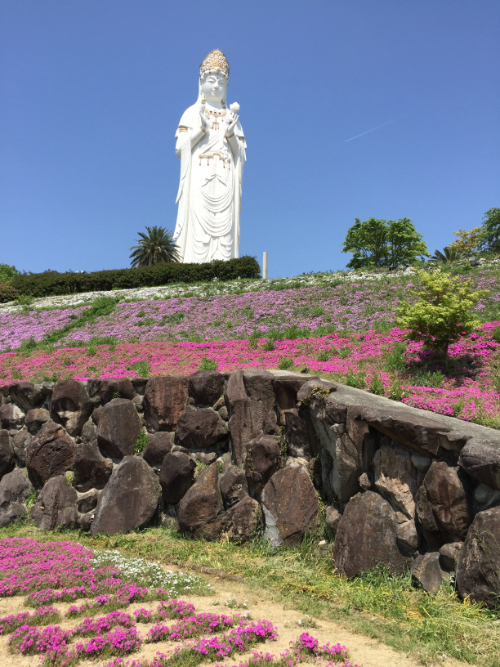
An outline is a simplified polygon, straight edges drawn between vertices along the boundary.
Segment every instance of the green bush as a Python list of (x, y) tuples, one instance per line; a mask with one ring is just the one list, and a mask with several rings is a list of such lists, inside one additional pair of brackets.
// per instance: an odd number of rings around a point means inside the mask
[(260, 278), (260, 266), (254, 257), (246, 256), (226, 261), (219, 260), (202, 264), (188, 264), (164, 263), (146, 267), (101, 271), (89, 273), (60, 273), (52, 271), (36, 274), (20, 274), (14, 277), (11, 284), (20, 294), (39, 298), (49, 296), (109, 290), (160, 286), (180, 282), (185, 283), (234, 280), (240, 278)]
[(9, 283), (4, 282), (0, 282), (0, 303), (5, 303), (16, 300), (19, 296), (19, 292)]

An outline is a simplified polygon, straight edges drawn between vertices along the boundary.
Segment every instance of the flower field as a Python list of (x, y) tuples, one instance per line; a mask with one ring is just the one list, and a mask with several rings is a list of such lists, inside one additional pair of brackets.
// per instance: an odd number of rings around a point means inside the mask
[[(163, 667), (192, 666), (209, 662), (220, 667), (229, 667), (238, 655), (243, 657), (235, 667), (244, 667), (263, 663), (278, 667), (289, 667), (303, 663), (342, 667), (357, 667), (349, 661), (345, 646), (328, 643), (321, 645), (318, 639), (305, 632), (292, 641), (290, 647), (277, 655), (257, 649), (257, 645), (277, 641), (279, 629), (268, 620), (252, 620), (249, 614), (197, 612), (193, 604), (176, 598), (179, 593), (213, 594), (212, 588), (197, 577), (180, 573), (159, 572), (160, 568), (135, 558), (132, 564), (115, 554), (97, 553), (74, 542), (39, 543), (32, 539), (7, 538), (0, 540), (0, 598), (24, 597), (24, 605), (35, 610), (0, 617), (0, 641), (6, 636), (7, 644), (2, 643), (12, 655), (39, 656), (44, 665), (71, 667), (91, 658), (95, 664), (111, 667)], [(151, 646), (158, 649), (153, 657), (133, 657)], [(163, 577), (167, 588), (148, 585), (151, 576), (156, 580)], [(135, 570), (135, 578), (128, 576)]]
[(337, 284), (279, 289), (263, 289), (244, 293), (170, 298), (118, 303), (109, 298), (95, 315), (88, 316), (94, 306), (36, 311), (27, 309), (0, 315), (0, 385), (22, 379), (38, 382), (72, 378), (79, 379), (190, 373), (203, 368), (231, 371), (244, 367), (278, 368), (318, 374), (422, 408), (496, 427), (500, 425), (500, 273), (495, 270), (478, 270), (467, 274), (476, 289), (486, 289), (490, 291), (476, 309), (483, 322), (481, 329), (451, 345), (447, 362), (432, 353), (423, 351), (421, 343), (405, 343), (403, 331), (395, 326), (395, 310), (401, 298), (409, 300), (417, 278), (405, 276), (361, 282), (341, 281)]

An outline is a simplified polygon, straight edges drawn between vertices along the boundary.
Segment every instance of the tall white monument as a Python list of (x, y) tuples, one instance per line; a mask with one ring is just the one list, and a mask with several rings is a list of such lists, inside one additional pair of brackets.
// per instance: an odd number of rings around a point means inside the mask
[(229, 65), (223, 53), (217, 48), (206, 57), (200, 67), (198, 100), (184, 112), (176, 132), (176, 153), (181, 161), (180, 185), (177, 197), (178, 209), (177, 221), (173, 237), (178, 246), (181, 261), (185, 263), (200, 263), (214, 260), (228, 260), (239, 256), (241, 196), (243, 172), (246, 159), (246, 144), (243, 130), (238, 118), (239, 106), (236, 102), (227, 109), (226, 98), (229, 75)]

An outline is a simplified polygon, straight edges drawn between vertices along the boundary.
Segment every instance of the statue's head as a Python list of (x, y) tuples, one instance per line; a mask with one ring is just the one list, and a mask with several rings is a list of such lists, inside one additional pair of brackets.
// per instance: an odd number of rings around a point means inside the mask
[(215, 49), (205, 58), (200, 67), (200, 94), (209, 102), (225, 102), (227, 90), (229, 74), (229, 65), (225, 56), (219, 49)]

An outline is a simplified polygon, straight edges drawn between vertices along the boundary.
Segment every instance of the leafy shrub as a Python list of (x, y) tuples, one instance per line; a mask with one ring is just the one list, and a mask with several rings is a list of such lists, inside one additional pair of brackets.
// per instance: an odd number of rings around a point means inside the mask
[(19, 296), (18, 290), (9, 283), (4, 282), (0, 282), (0, 303), (5, 303), (16, 300)]
[(216, 360), (210, 359), (205, 357), (201, 359), (200, 368), (200, 370), (217, 370), (218, 364)]
[(4, 263), (0, 263), (0, 284), (5, 283), (10, 283), (15, 276), (19, 274), (19, 272), (16, 267)]
[(471, 282), (452, 277), (438, 270), (430, 275), (422, 270), (418, 272), (422, 286), (418, 291), (410, 290), (417, 298), (416, 304), (412, 305), (403, 301), (397, 310), (397, 323), (401, 328), (408, 329), (407, 338), (417, 341), (422, 341), (427, 348), (447, 352), (450, 344), (458, 339), (462, 335), (470, 333), (480, 325), (481, 321), (471, 311), (477, 304), (481, 298), (487, 294), (489, 290), (479, 290), (475, 292), (471, 289)]
[(151, 368), (150, 362), (147, 360), (143, 360), (141, 361), (135, 362), (131, 364), (126, 369), (134, 371), (138, 374), (138, 377), (147, 378), (150, 376)]
[(137, 439), (135, 446), (135, 452), (139, 453), (143, 451), (148, 443), (148, 435), (146, 431), (145, 430), (141, 430)]
[(181, 282), (185, 283), (233, 280), (239, 278), (260, 278), (260, 266), (254, 257), (245, 256), (227, 261), (218, 260), (202, 264), (188, 264), (164, 263), (146, 267), (101, 271), (89, 273), (58, 273), (53, 271), (36, 274), (20, 274), (13, 277), (12, 284), (19, 294), (40, 297), (98, 291), (158, 286)]
[(278, 364), (278, 368), (281, 370), (287, 370), (292, 367), (294, 363), (293, 359), (286, 357), (285, 357), (280, 360)]

